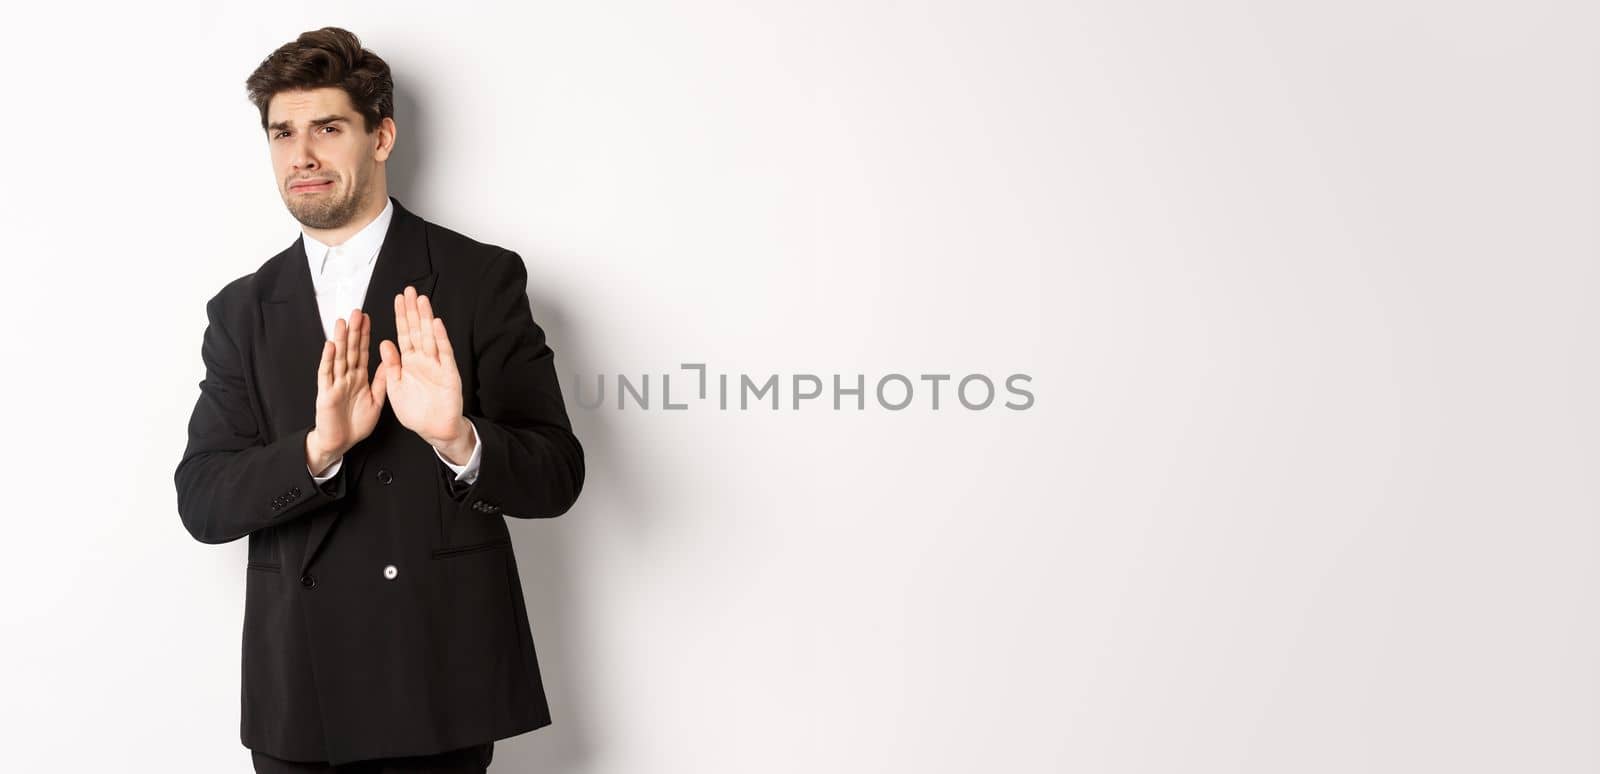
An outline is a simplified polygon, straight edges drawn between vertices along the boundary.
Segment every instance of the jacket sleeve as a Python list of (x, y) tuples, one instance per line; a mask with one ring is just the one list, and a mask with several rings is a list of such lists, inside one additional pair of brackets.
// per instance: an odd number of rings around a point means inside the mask
[(527, 272), (519, 254), (505, 250), (492, 260), (484, 278), (483, 294), (475, 315), (472, 341), (477, 410), (465, 413), (477, 431), (481, 452), (477, 478), (469, 485), (458, 481), (441, 465), (453, 497), (460, 502), (461, 517), (499, 514), (516, 518), (551, 518), (567, 512), (579, 496), (585, 476), (584, 452), (571, 428), (544, 330), (532, 319), (526, 288)]
[[(208, 324), (203, 337), (201, 352), (206, 372), (189, 422), (187, 446), (174, 474), (179, 515), (190, 534), (200, 542), (213, 544), (231, 542), (252, 532), (306, 515), (346, 495), (345, 476), (339, 474), (319, 485), (307, 467), (304, 444), (312, 424), (269, 443), (264, 442), (242, 374), (244, 367), (240, 353), (225, 327), (221, 293), (207, 304)], [(314, 379), (315, 373), (306, 373), (305, 378)]]

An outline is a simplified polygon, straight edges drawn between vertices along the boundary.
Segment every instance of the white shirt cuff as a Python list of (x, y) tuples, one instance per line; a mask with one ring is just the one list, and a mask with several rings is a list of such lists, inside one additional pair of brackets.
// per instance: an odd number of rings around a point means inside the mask
[(319, 476), (314, 474), (307, 465), (308, 473), (312, 474), (313, 480), (319, 485), (329, 480), (337, 474), (341, 467), (343, 458), (342, 454), (327, 470), (323, 475)]
[(449, 468), (456, 473), (455, 480), (470, 484), (475, 483), (479, 471), (481, 455), (481, 442), (474, 424), (469, 418), (468, 422), (473, 432), (474, 444), (468, 460), (464, 465), (457, 465), (448, 461), (434, 448), (436, 456)]

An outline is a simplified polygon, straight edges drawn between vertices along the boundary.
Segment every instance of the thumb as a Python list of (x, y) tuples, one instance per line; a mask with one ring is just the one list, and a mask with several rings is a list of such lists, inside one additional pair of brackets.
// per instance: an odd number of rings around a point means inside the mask
[(382, 340), (379, 347), (383, 367), (379, 370), (387, 371), (392, 370), (392, 376), (397, 380), (401, 379), (399, 354), (395, 345), (390, 340)]
[(381, 409), (386, 396), (387, 386), (387, 375), (390, 369), (385, 365), (380, 363), (380, 366), (376, 369), (371, 382), (371, 390), (372, 398), (376, 406)]

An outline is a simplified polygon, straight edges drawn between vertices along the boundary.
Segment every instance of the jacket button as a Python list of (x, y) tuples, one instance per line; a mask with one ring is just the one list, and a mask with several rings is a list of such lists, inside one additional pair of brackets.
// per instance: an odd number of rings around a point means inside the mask
[(381, 468), (376, 472), (376, 477), (379, 482), (386, 485), (391, 483), (393, 479), (392, 472), (385, 468)]
[(397, 568), (391, 564), (386, 566), (383, 571), (383, 574), (386, 579), (394, 579), (397, 575)]
[(308, 573), (303, 575), (300, 580), (303, 586), (309, 588), (316, 586), (316, 581), (313, 575)]
[(290, 492), (291, 495), (298, 496), (302, 491), (297, 487), (291, 487)]

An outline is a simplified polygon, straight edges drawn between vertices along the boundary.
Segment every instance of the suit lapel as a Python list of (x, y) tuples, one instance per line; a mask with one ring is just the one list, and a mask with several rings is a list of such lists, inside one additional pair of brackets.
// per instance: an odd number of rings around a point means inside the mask
[[(267, 296), (260, 301), (272, 373), (281, 381), (279, 394), (288, 396), (289, 427), (300, 427), (314, 422), (316, 390), (315, 374), (325, 339), (303, 240), (297, 237), (265, 283)], [(403, 207), (398, 199), (391, 197), (394, 208), (361, 308), (372, 320), (368, 357), (369, 382), (381, 362), (379, 343), (385, 339), (397, 341), (392, 298), (410, 284), (421, 294), (432, 294), (437, 275), (431, 264), (425, 221)], [(300, 571), (304, 573), (343, 509), (330, 507), (311, 515)], [(364, 440), (348, 452), (339, 472), (348, 487), (353, 487), (364, 467), (367, 455)], [(373, 435), (379, 434), (387, 423), (402, 431), (387, 401)]]

